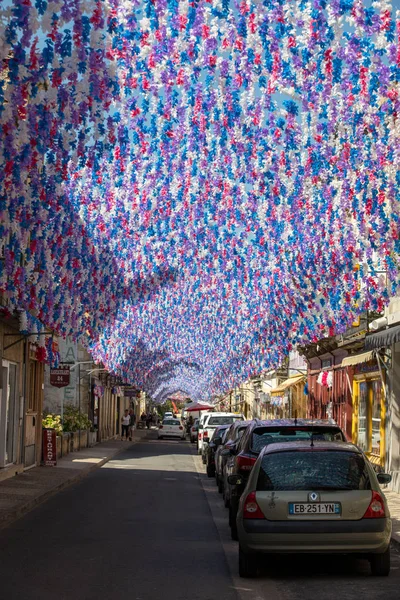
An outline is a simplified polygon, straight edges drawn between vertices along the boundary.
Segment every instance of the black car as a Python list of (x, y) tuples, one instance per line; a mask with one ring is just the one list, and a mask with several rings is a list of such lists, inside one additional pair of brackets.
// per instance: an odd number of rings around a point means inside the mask
[(214, 477), (215, 473), (215, 453), (217, 449), (221, 444), (224, 435), (226, 431), (230, 426), (228, 425), (221, 425), (216, 428), (210, 441), (209, 442), (205, 451), (206, 455), (206, 469), (208, 477)]
[[(230, 449), (225, 468), (224, 481), (224, 488), (225, 501), (229, 508), (229, 522), (231, 529), (232, 539), (237, 539), (236, 519), (240, 498), (246, 486), (248, 478), (262, 448), (271, 443), (289, 442), (307, 440), (341, 442), (346, 442), (346, 436), (338, 425), (332, 421), (328, 420), (294, 419), (264, 420), (255, 419), (249, 423), (236, 449)], [(228, 480), (229, 475), (240, 475), (241, 485), (229, 485)]]
[(239, 441), (250, 422), (251, 421), (237, 421), (232, 424), (226, 434), (220, 447), (217, 449), (215, 458), (216, 476), (216, 481), (219, 493), (223, 493), (224, 489), (224, 479), (225, 467), (228, 457), (232, 455), (237, 449)]

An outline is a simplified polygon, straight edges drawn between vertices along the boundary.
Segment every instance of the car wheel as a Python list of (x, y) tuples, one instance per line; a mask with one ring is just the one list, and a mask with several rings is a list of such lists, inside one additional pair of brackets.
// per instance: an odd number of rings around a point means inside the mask
[(255, 555), (248, 554), (244, 553), (242, 549), (239, 546), (239, 576), (243, 578), (249, 578), (256, 577), (258, 572), (258, 561)]
[(159, 441), (160, 440), (163, 439), (163, 436), (158, 436)]
[(219, 477), (218, 480), (218, 491), (221, 495), (223, 493), (224, 487), (222, 478)]
[(206, 462), (206, 458), (204, 454), (202, 454), (202, 463), (205, 464), (206, 464), (207, 460)]
[(372, 575), (377, 576), (388, 576), (390, 572), (390, 546), (384, 553), (380, 554), (374, 554), (370, 556), (370, 562)]
[(195, 443), (195, 439), (192, 437), (191, 436), (190, 441), (193, 445)]
[(235, 541), (238, 541), (238, 534), (237, 527), (236, 523), (235, 523), (231, 525), (231, 539)]
[(207, 475), (210, 479), (211, 478), (214, 476), (215, 472), (213, 467), (211, 466), (213, 465), (207, 465), (207, 470), (206, 468)]

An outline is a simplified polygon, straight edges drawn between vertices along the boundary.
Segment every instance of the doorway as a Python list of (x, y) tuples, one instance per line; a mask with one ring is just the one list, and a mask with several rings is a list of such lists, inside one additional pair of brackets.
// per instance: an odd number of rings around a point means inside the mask
[(17, 399), (17, 364), (4, 360), (2, 362), (2, 376), (3, 386), (0, 407), (0, 467), (4, 467), (17, 462), (17, 458), (18, 414)]

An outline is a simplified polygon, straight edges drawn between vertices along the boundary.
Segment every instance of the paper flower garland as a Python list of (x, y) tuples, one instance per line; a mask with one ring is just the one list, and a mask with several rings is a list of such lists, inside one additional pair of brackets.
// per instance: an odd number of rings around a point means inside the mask
[(400, 27), (387, 0), (379, 0), (368, 8), (362, 0), (249, 1), (201, 0), (108, 1), (54, 0), (50, 2), (7, 0), (0, 9), (1, 23), (8, 24), (1, 37), (0, 116), (3, 143), (1, 147), (0, 233), (5, 242), (4, 260), (0, 262), (0, 291), (15, 308), (24, 308), (61, 335), (73, 335), (92, 350), (109, 369), (161, 400), (179, 390), (196, 399), (211, 397), (260, 370), (275, 366), (294, 345), (343, 331), (362, 309), (379, 310), (398, 287), (400, 148), (399, 121)]

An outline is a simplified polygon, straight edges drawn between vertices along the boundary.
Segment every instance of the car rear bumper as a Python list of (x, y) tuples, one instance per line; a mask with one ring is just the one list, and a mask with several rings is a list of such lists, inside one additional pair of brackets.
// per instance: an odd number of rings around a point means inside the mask
[(332, 553), (356, 553), (360, 554), (385, 552), (390, 542), (391, 534), (391, 519), (368, 519), (357, 521), (297, 521), (250, 521), (244, 524), (242, 520), (238, 518), (238, 529), (240, 544), (244, 551), (249, 552), (276, 553), (311, 553), (315, 552)]

